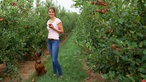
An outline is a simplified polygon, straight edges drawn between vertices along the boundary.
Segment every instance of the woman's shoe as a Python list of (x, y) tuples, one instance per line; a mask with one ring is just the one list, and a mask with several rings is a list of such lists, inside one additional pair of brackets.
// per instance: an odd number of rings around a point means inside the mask
[(54, 77), (58, 76), (56, 75), (58, 74), (53, 74)]
[(61, 75), (60, 78), (63, 79), (65, 78)]

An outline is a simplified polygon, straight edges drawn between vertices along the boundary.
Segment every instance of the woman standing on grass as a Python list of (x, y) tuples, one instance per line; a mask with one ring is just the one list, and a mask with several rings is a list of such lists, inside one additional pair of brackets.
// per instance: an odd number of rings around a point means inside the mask
[(56, 17), (56, 12), (54, 7), (50, 7), (48, 11), (48, 13), (50, 17), (50, 18), (47, 22), (48, 36), (48, 49), (51, 55), (53, 66), (53, 74), (54, 72), (53, 76), (57, 76), (57, 71), (61, 79), (62, 78), (63, 78), (62, 74), (62, 70), (60, 64), (58, 60), (58, 55), (60, 43), (59, 39), (59, 35), (60, 33), (64, 33), (64, 32), (61, 20), (60, 19)]

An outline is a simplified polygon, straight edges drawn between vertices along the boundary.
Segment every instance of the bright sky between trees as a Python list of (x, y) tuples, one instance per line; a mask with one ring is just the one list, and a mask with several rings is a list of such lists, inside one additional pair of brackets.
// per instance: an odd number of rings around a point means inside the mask
[[(79, 8), (76, 8), (72, 5), (74, 4), (73, 0), (52, 0), (52, 2), (57, 6), (61, 6), (59, 7), (63, 8), (68, 11), (73, 12), (77, 12), (79, 15)], [(40, 1), (45, 1), (46, 3), (46, 0), (42, 0)]]

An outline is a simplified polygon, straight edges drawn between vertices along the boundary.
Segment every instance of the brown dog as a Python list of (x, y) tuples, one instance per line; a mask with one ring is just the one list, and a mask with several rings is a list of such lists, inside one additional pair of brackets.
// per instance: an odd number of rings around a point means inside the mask
[(36, 60), (35, 63), (35, 68), (37, 77), (38, 76), (46, 73), (47, 72), (45, 67), (43, 63), (42, 64), (41, 60)]
[(37, 77), (31, 81), (34, 82), (36, 81), (34, 80), (36, 80), (38, 76), (45, 74), (47, 71), (45, 67), (43, 62), (42, 62), (40, 57), (41, 55), (41, 53), (35, 53), (34, 57), (35, 63), (34, 68), (35, 66), (36, 74)]

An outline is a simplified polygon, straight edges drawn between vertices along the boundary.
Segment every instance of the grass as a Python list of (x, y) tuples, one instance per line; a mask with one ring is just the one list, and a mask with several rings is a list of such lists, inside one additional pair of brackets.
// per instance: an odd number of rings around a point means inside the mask
[[(47, 69), (47, 73), (46, 74), (39, 77), (36, 82), (84, 82), (82, 81), (86, 78), (86, 74), (84, 70), (83, 69), (82, 61), (80, 59), (79, 52), (80, 54), (80, 49), (76, 46), (75, 46), (74, 42), (75, 36), (76, 35), (72, 34), (71, 35), (60, 48), (59, 55), (59, 60), (62, 68), (64, 79), (62, 79), (58, 77), (54, 77), (52, 76), (53, 74), (51, 58), (52, 57), (48, 56), (46, 61), (44, 62)], [(31, 80), (26, 81), (29, 82), (31, 82)], [(35, 76), (35, 74), (32, 75)]]

